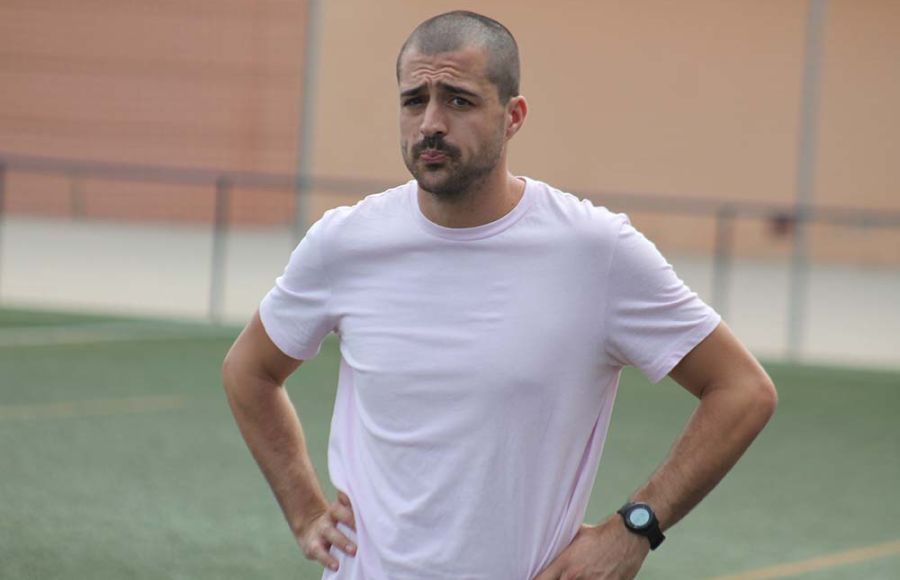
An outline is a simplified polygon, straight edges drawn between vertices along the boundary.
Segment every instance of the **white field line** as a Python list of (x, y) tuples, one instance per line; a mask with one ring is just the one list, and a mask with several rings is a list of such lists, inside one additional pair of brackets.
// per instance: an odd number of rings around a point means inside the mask
[(182, 327), (135, 323), (98, 323), (90, 324), (59, 326), (37, 326), (0, 328), (0, 347), (34, 347), (64, 345), (73, 345), (114, 342), (187, 338), (232, 336), (234, 332), (226, 328), (211, 327)]
[(9, 420), (28, 420), (117, 415), (125, 414), (179, 409), (186, 405), (187, 398), (178, 394), (173, 396), (138, 397), (115, 399), (108, 399), (37, 404), (13, 405), (0, 405), (0, 421)]
[[(900, 540), (829, 554), (802, 561), (777, 565), (732, 575), (716, 577), (710, 580), (754, 580), (784, 578), (792, 577), (808, 573), (856, 563), (878, 558), (894, 556), (900, 554)], [(856, 577), (850, 575), (846, 577)]]

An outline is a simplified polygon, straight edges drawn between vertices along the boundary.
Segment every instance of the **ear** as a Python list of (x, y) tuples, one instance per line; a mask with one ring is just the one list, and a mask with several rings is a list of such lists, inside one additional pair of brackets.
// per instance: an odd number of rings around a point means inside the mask
[(507, 123), (506, 136), (507, 140), (511, 139), (519, 130), (522, 126), (527, 115), (528, 108), (526, 100), (524, 96), (519, 95), (511, 98), (506, 106), (506, 113), (508, 124)]

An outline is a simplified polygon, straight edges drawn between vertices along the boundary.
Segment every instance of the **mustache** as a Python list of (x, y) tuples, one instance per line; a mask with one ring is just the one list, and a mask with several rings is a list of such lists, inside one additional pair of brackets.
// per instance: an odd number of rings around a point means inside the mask
[(452, 158), (458, 157), (460, 153), (458, 148), (446, 142), (441, 134), (434, 134), (436, 135), (427, 136), (413, 146), (412, 151), (413, 157), (418, 157), (424, 150), (432, 150), (441, 152)]

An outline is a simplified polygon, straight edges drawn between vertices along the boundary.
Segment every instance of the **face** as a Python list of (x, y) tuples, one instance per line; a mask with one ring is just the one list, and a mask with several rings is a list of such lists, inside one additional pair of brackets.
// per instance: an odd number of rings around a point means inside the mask
[(453, 52), (424, 55), (411, 48), (401, 59), (399, 79), (401, 146), (405, 164), (422, 189), (444, 198), (460, 197), (475, 188), (497, 168), (504, 154), (509, 131), (506, 106), (500, 103), (497, 88), (485, 75), (486, 55), (480, 48), (466, 48)]

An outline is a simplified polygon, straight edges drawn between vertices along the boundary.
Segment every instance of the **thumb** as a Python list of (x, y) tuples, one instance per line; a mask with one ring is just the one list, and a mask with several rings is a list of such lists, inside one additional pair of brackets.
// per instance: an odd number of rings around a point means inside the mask
[(536, 576), (533, 580), (558, 580), (561, 576), (564, 566), (560, 557), (558, 557), (550, 563), (547, 567)]
[(350, 498), (343, 492), (337, 489), (337, 493), (338, 501), (348, 507), (352, 507), (351, 505)]

